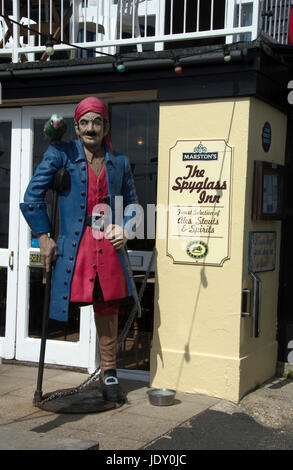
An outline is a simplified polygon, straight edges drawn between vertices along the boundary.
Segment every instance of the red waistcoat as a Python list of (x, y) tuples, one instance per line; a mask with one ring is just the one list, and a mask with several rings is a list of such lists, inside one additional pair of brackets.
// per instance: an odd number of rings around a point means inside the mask
[[(92, 302), (93, 291), (96, 274), (98, 277), (105, 301), (119, 299), (127, 296), (128, 292), (127, 283), (117, 252), (109, 241), (104, 235), (103, 231), (95, 231), (95, 237), (90, 226), (85, 226), (85, 228), (78, 251), (72, 282), (70, 302)], [(87, 215), (92, 215), (93, 208), (98, 204), (103, 202), (103, 198), (108, 195), (105, 166), (103, 168), (98, 178), (88, 164), (88, 186), (87, 209)]]

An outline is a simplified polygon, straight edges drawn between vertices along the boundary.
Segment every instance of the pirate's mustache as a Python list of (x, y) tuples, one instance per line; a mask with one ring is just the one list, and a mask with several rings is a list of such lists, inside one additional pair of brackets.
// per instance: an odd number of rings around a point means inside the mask
[(98, 134), (94, 131), (87, 131), (86, 134), (86, 136), (94, 137)]

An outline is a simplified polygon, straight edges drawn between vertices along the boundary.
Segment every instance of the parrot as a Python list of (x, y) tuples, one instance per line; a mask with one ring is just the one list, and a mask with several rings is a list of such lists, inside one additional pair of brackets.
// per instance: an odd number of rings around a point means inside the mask
[(44, 133), (47, 138), (52, 141), (57, 141), (61, 140), (67, 129), (67, 125), (63, 118), (60, 114), (53, 114), (50, 118), (45, 124), (44, 129)]

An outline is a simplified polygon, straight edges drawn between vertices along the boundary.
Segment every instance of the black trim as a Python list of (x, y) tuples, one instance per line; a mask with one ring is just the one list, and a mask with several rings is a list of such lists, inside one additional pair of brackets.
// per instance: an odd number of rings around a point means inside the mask
[(53, 65), (37, 64), (9, 64), (4, 67), (0, 65), (0, 79), (2, 86), (2, 107), (8, 106), (4, 100), (13, 100), (62, 97), (69, 97), (74, 95), (104, 93), (151, 90), (157, 90), (157, 98), (159, 102), (169, 101), (242, 97), (247, 96), (255, 96), (286, 112), (290, 109), (287, 100), (287, 85), (292, 76), (291, 68), (278, 56), (267, 53), (261, 46), (237, 48), (242, 52), (234, 55), (236, 61), (226, 63), (221, 57), (221, 51), (214, 52), (215, 47), (211, 48), (193, 48), (187, 55), (187, 50), (181, 51), (182, 62), (192, 62), (192, 57), (198, 62), (199, 57), (203, 62), (210, 61), (212, 63), (187, 63), (183, 65), (183, 72), (179, 75), (174, 72), (174, 57), (179, 51), (164, 51), (160, 53), (145, 53), (133, 55), (133, 61), (128, 57), (129, 68), (125, 73), (119, 73), (114, 70), (111, 60), (65, 61), (56, 61)]

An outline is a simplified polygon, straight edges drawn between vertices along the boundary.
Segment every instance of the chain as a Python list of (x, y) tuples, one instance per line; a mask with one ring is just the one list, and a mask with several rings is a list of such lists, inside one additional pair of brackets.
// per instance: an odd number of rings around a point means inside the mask
[(78, 393), (95, 381), (97, 380), (100, 374), (101, 371), (98, 367), (91, 375), (91, 376), (86, 379), (86, 380), (76, 387), (69, 390), (61, 391), (50, 394), (47, 398), (41, 400), (41, 404), (43, 404), (54, 399), (63, 397), (71, 395)]
[[(47, 398), (41, 400), (41, 404), (45, 403), (54, 399), (72, 395), (78, 393), (87, 387), (92, 383), (96, 381), (100, 375), (101, 369), (98, 367), (86, 380), (76, 387), (69, 390), (61, 391), (50, 394)], [(138, 309), (137, 303), (135, 303), (128, 318), (122, 331), (118, 339), (118, 352), (126, 338), (130, 328), (132, 324)], [(145, 273), (143, 281), (139, 291), (138, 298), (139, 302), (141, 301), (147, 282), (150, 272), (155, 253), (155, 248), (154, 248), (149, 262), (148, 267)]]

